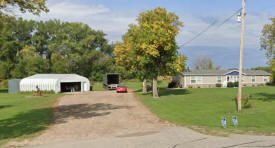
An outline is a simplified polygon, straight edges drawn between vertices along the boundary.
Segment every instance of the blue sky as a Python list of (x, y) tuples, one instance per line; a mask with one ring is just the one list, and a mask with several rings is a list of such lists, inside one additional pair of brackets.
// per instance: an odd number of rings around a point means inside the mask
[[(107, 35), (106, 38), (111, 42), (121, 41), (121, 37), (127, 30), (129, 24), (136, 23), (136, 18), (139, 13), (157, 7), (165, 7), (168, 11), (176, 13), (184, 23), (184, 27), (182, 28), (180, 33), (177, 37), (177, 43), (180, 45), (190, 39), (214, 21), (218, 24), (230, 16), (241, 7), (242, 0), (155, 0), (71, 0), (48, 0), (47, 4), (50, 10), (50, 12), (46, 14), (44, 13), (39, 17), (28, 14), (18, 14), (27, 19), (43, 20), (58, 19), (65, 21), (71, 21), (82, 22), (89, 25), (91, 28), (104, 31)], [(211, 58), (215, 65), (219, 65), (224, 69), (238, 67), (239, 59), (240, 31), (241, 25), (236, 22), (236, 18), (234, 17), (225, 24), (219, 28), (215, 26), (213, 27), (204, 34), (189, 44), (183, 47), (180, 51), (188, 57), (187, 65), (191, 67), (195, 58), (202, 56), (207, 56)], [(260, 46), (259, 40), (262, 28), (264, 24), (270, 23), (269, 18), (275, 15), (275, 0), (247, 0), (246, 11), (246, 24), (245, 37), (244, 60), (244, 67), (249, 68), (259, 66), (266, 66), (266, 60), (264, 51), (259, 50)]]

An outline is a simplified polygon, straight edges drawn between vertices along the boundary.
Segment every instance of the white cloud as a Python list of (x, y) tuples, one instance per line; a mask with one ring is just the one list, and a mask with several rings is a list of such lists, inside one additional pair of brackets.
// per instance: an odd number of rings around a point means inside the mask
[(67, 17), (86, 17), (90, 15), (97, 15), (107, 13), (110, 11), (109, 9), (101, 5), (83, 5), (75, 4), (67, 2), (61, 2), (63, 3), (58, 3), (54, 5), (50, 6), (50, 14), (54, 16)]
[(64, 21), (81, 22), (87, 24), (92, 28), (97, 30), (101, 30), (107, 34), (107, 38), (112, 42), (120, 41), (122, 36), (127, 30), (129, 24), (134, 23), (136, 17), (134, 13), (130, 14), (126, 12), (123, 13), (119, 12), (115, 12), (106, 7), (102, 5), (87, 5), (80, 3), (76, 3), (73, 1), (59, 2), (55, 2), (49, 1), (48, 6), (50, 12), (46, 13), (43, 13), (39, 16), (35, 16), (29, 13), (22, 14), (18, 13), (22, 17), (26, 19), (42, 20), (57, 19)]
[[(136, 23), (136, 18), (143, 9), (129, 10), (118, 10), (120, 9), (113, 10), (103, 5), (98, 5), (84, 4), (79, 1), (72, 0), (68, 0), (65, 2), (61, 0), (49, 0), (48, 3), (49, 13), (42, 13), (40, 17), (26, 13), (21, 16), (27, 19), (43, 20), (58, 19), (65, 21), (81, 22), (87, 24), (93, 29), (100, 30), (107, 34), (107, 38), (112, 42), (120, 41), (122, 36), (127, 30), (129, 24)], [(198, 54), (204, 54), (210, 56), (217, 65), (221, 65), (225, 67), (237, 67), (238, 63), (238, 53), (240, 42), (240, 33), (241, 25), (235, 21), (235, 16), (232, 19), (219, 28), (216, 26), (213, 27), (204, 34), (189, 44), (183, 50), (188, 57), (188, 59), (192, 59)], [(259, 46), (259, 39), (261, 34), (261, 30), (264, 24), (269, 23), (268, 18), (272, 16), (263, 13), (247, 12), (246, 20), (245, 43), (245, 50), (247, 67), (251, 66), (264, 65), (264, 52), (258, 50)], [(204, 29), (212, 22), (216, 20), (218, 24), (231, 15), (231, 13), (217, 14), (214, 16), (210, 16), (206, 14), (193, 15), (188, 12), (181, 16), (180, 17), (184, 23), (184, 27), (182, 28), (180, 33), (177, 37), (177, 43), (180, 45), (194, 37), (197, 34)], [(224, 61), (225, 59), (229, 60)]]
[[(228, 15), (219, 14), (219, 16), (213, 17), (208, 17), (209, 20), (204, 20), (206, 19), (200, 16), (186, 15), (183, 20), (185, 24), (177, 39), (178, 43), (184, 43), (191, 39), (201, 31), (206, 28), (209, 24), (215, 20), (218, 20), (216, 25), (214, 26), (202, 35), (188, 45), (193, 46), (205, 46), (228, 47), (235, 47), (239, 46), (240, 42), (240, 36), (241, 24), (237, 23), (234, 17), (228, 22), (223, 25), (219, 28), (217, 27)], [(251, 48), (259, 48), (259, 39), (261, 34), (261, 30), (264, 24), (268, 23), (269, 16), (263, 13), (254, 13), (252, 12), (247, 14), (245, 22), (245, 46)]]

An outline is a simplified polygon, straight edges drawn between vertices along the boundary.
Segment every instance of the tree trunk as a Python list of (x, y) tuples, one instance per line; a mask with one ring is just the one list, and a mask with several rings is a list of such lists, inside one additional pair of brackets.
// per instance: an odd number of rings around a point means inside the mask
[(143, 82), (143, 91), (141, 92), (146, 93), (147, 93), (147, 79), (144, 79)]
[(157, 78), (153, 78), (153, 90), (152, 88), (153, 94), (153, 98), (159, 98), (157, 86)]

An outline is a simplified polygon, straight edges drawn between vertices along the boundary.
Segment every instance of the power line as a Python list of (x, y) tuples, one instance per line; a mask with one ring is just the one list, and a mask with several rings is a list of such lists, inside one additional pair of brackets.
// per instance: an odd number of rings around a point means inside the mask
[(215, 25), (217, 21), (215, 21), (213, 22), (205, 28), (205, 29), (198, 33), (198, 34), (188, 41), (184, 43), (180, 46), (178, 47), (180, 48), (188, 44), (200, 36), (207, 31), (213, 26)]
[(222, 22), (222, 23), (217, 26), (219, 28), (231, 19), (233, 17), (237, 15), (235, 14), (237, 14), (243, 9), (241, 8), (239, 9), (229, 17)]
[[(200, 32), (188, 41), (179, 46), (179, 48), (181, 48), (192, 42), (192, 41), (196, 39), (202, 35), (206, 32), (218, 22), (216, 21), (213, 22)], [(217, 28), (219, 28), (225, 24), (227, 22), (238, 13), (243, 9), (241, 8), (239, 9), (233, 13), (230, 17), (227, 18), (218, 25)]]

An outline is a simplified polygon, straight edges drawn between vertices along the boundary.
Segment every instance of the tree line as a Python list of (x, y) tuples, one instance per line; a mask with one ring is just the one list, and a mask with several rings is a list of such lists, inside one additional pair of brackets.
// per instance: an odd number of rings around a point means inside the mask
[(0, 80), (15, 78), (21, 78), (38, 73), (76, 73), (87, 77), (91, 80), (96, 81), (101, 80), (104, 73), (116, 71), (112, 55), (113, 49), (113, 45), (109, 44), (103, 32), (92, 29), (86, 24), (71, 22), (62, 22), (58, 20), (40, 21), (26, 20), (5, 15), (0, 15)]

